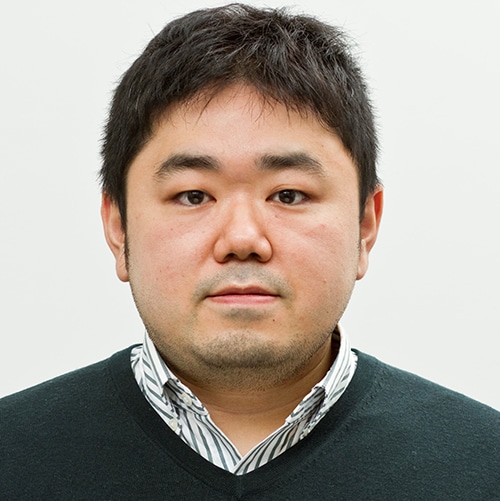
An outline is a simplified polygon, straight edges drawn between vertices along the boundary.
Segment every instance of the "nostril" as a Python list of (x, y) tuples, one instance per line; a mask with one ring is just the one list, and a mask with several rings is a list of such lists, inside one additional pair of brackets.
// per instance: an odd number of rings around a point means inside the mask
[(226, 255), (225, 259), (223, 259), (223, 262), (232, 261), (230, 260), (245, 261), (255, 261), (262, 262), (266, 260), (261, 257), (257, 252), (244, 253), (240, 252), (239, 253), (231, 252)]
[(214, 246), (214, 257), (219, 262), (226, 262), (230, 260), (235, 260), (242, 261), (251, 260), (260, 262), (264, 262), (269, 260), (272, 254), (272, 250), (271, 245), (268, 239), (265, 235), (257, 235), (250, 239), (234, 238), (234, 235), (225, 234), (218, 238)]
[(246, 201), (235, 204), (229, 204), (224, 207), (225, 211), (221, 214), (220, 225), (214, 244), (214, 257), (219, 262), (226, 262), (230, 260), (236, 260), (240, 261), (253, 260), (257, 262), (264, 262), (268, 260), (272, 254), (271, 245), (268, 238), (267, 229), (263, 215), (250, 201)]

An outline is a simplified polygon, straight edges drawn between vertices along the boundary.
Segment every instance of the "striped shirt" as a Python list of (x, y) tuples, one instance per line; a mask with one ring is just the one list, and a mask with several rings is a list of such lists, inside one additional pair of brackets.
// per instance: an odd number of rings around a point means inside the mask
[(218, 467), (237, 475), (241, 475), (252, 471), (270, 461), (297, 443), (311, 431), (340, 397), (347, 387), (355, 371), (357, 359), (340, 327), (334, 335), (339, 337), (339, 352), (331, 368), (322, 380), (314, 386), (288, 417), (283, 425), (250, 450), (246, 455), (242, 456), (234, 445), (215, 424), (201, 401), (175, 376), (162, 359), (148, 335), (146, 334), (144, 344), (134, 347), (131, 354), (131, 363), (135, 378), (144, 396), (159, 415), (174, 432), (197, 453)]

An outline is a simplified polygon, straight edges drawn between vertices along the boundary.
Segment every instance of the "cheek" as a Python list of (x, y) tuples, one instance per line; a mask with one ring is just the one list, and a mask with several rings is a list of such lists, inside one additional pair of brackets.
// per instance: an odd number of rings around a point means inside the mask
[(297, 233), (297, 238), (300, 239), (302, 247), (307, 247), (310, 256), (315, 256), (326, 259), (328, 256), (332, 261), (341, 263), (343, 259), (348, 259), (353, 256), (353, 250), (356, 255), (359, 245), (359, 228), (355, 226), (343, 224), (340, 220), (337, 224), (321, 223)]
[(188, 268), (185, 264), (194, 258), (196, 246), (189, 237), (173, 225), (160, 224), (149, 221), (142, 224), (137, 220), (134, 230), (130, 232), (129, 241), (129, 261), (131, 274), (141, 281), (154, 283), (156, 287), (166, 287), (186, 277)]
[(187, 290), (190, 284), (199, 279), (199, 274), (210, 255), (212, 251), (214, 232), (208, 224), (193, 223), (193, 218), (177, 218), (173, 221), (164, 219), (157, 214), (153, 217), (144, 217), (135, 219), (133, 230), (130, 234), (130, 262), (138, 267), (134, 276), (148, 287), (147, 281), (154, 283), (154, 287), (165, 294), (177, 294)]
[(325, 223), (316, 225), (302, 232), (297, 232), (293, 240), (296, 242), (293, 252), (293, 260), (297, 268), (303, 286), (307, 288), (310, 294), (317, 295), (320, 288), (322, 294), (330, 288), (334, 290), (350, 287), (356, 276), (359, 253), (359, 237), (357, 228), (347, 228), (343, 225), (333, 225)]

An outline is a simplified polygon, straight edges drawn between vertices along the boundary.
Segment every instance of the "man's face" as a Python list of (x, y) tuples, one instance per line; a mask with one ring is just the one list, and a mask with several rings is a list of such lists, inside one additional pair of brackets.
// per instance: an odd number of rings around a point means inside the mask
[(313, 116), (302, 116), (277, 103), (267, 104), (249, 87), (233, 85), (208, 102), (203, 100), (171, 109), (132, 164), (127, 177), (127, 219), (126, 238), (122, 230), (117, 207), (104, 196), (103, 213), (107, 239), (116, 257), (119, 279), (130, 282), (135, 301), (148, 332), (170, 366), (185, 380), (200, 383), (225, 379), (225, 383), (258, 374), (273, 374), (277, 382), (295, 377), (329, 354), (331, 333), (345, 309), (355, 282), (366, 272), (368, 252), (375, 241), (381, 207), (381, 192), (369, 197), (365, 216), (360, 226), (357, 170), (339, 139), (322, 127)]

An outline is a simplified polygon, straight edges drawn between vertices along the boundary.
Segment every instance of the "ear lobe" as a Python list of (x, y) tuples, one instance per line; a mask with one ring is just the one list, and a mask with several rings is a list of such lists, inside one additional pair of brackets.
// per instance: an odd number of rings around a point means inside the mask
[(360, 254), (358, 266), (357, 280), (362, 279), (368, 268), (369, 254), (376, 241), (383, 209), (383, 188), (379, 184), (374, 191), (367, 197), (363, 218), (360, 224)]
[(116, 263), (116, 272), (120, 280), (124, 282), (128, 282), (129, 278), (125, 251), (126, 247), (126, 235), (122, 225), (122, 221), (117, 204), (105, 193), (103, 193), (101, 207), (101, 216), (104, 228), (105, 237), (108, 245), (115, 257)]

